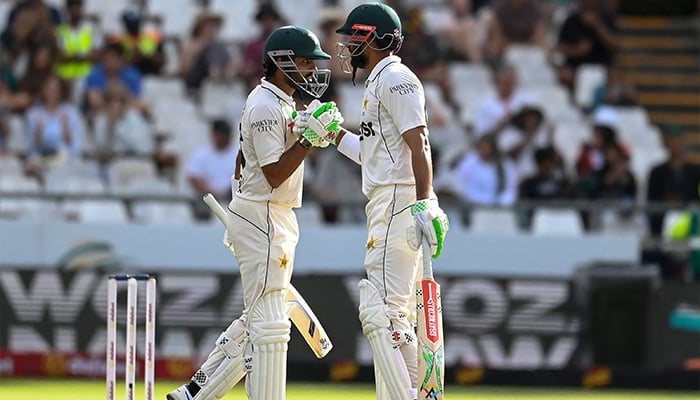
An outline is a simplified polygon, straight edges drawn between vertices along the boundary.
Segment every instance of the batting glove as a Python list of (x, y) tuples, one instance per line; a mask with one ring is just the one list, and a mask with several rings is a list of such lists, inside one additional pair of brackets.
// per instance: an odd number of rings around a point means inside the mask
[(332, 144), (336, 144), (337, 137), (340, 130), (340, 126), (344, 121), (342, 115), (333, 101), (322, 103), (317, 100), (313, 100), (305, 110), (299, 113), (302, 124), (300, 124), (297, 133), (301, 135), (301, 128), (309, 129)]
[(447, 216), (440, 207), (436, 199), (424, 199), (416, 202), (411, 208), (411, 214), (414, 218), (415, 225), (409, 231), (408, 240), (411, 247), (417, 250), (421, 243), (423, 237), (427, 238), (431, 248), (432, 257), (435, 259), (439, 257), (443, 248), (444, 238), (450, 227), (449, 221)]
[(311, 146), (316, 147), (325, 148), (330, 144), (328, 140), (318, 134), (308, 127), (309, 115), (302, 112), (293, 111), (292, 116), (293, 119), (292, 128), (293, 133), (301, 137), (303, 137), (311, 143)]

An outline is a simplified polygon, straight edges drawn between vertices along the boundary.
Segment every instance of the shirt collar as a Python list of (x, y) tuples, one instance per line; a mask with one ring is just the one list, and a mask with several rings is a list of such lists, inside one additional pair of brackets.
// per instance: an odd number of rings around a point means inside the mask
[(268, 81), (264, 78), (261, 78), (261, 82), (260, 85), (264, 88), (271, 91), (278, 97), (292, 106), (294, 103), (294, 99), (274, 84)]
[(389, 55), (378, 62), (370, 73), (366, 81), (367, 82), (374, 81), (377, 76), (385, 67), (394, 62), (401, 62), (401, 58), (395, 55)]

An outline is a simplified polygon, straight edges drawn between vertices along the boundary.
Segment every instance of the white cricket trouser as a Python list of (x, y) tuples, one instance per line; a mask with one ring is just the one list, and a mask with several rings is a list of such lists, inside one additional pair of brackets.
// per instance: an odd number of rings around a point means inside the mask
[[(406, 228), (415, 222), (410, 213), (410, 207), (416, 202), (415, 186), (410, 185), (391, 185), (377, 188), (371, 193), (371, 197), (366, 207), (368, 230), (367, 249), (365, 259), (365, 267), (368, 279), (375, 287), (379, 289), (390, 309), (400, 315), (405, 315), (408, 323), (415, 323), (415, 296), (414, 292), (420, 258), (420, 251), (412, 250), (407, 243)], [(412, 328), (409, 324), (405, 328)]]
[(264, 293), (277, 289), (287, 289), (292, 275), (296, 245), (299, 237), (299, 232), (295, 214), (292, 208), (268, 202), (256, 202), (235, 197), (229, 206), (231, 213), (231, 230), (230, 235), (236, 255), (240, 270), (246, 309), (250, 307), (256, 299)]

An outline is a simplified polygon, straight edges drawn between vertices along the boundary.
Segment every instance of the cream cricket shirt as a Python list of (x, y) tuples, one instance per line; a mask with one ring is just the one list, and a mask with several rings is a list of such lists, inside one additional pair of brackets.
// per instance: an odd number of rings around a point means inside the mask
[(246, 101), (240, 125), (241, 148), (243, 155), (240, 185), (234, 196), (253, 201), (267, 201), (291, 207), (297, 207), (301, 206), (304, 164), (302, 163), (292, 175), (277, 188), (273, 189), (269, 184), (261, 167), (277, 162), (281, 157), (285, 150), (293, 146), (297, 139), (289, 127), (294, 106), (293, 99), (276, 86), (262, 78), (261, 83), (249, 94)]
[(412, 168), (410, 149), (402, 137), (403, 133), (415, 127), (426, 126), (425, 100), (423, 87), (416, 75), (405, 66), (397, 56), (387, 56), (375, 66), (366, 80), (359, 132), (362, 164), (363, 188), (364, 194), (371, 198), (372, 191), (382, 185), (415, 185), (415, 180)]

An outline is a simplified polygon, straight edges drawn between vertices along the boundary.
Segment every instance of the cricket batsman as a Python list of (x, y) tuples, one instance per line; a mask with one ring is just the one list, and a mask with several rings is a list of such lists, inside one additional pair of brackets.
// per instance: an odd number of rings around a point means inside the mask
[(363, 193), (369, 199), (366, 209), (368, 231), (365, 262), (367, 277), (359, 282), (360, 295), (359, 318), (373, 352), (377, 395), (378, 400), (412, 400), (417, 398), (417, 348), (414, 328), (415, 318), (414, 286), (417, 280), (421, 257), (419, 249), (423, 236), (429, 241), (433, 258), (437, 258), (442, 251), (444, 238), (449, 228), (448, 218), (439, 206), (437, 197), (432, 189), (432, 165), (426, 118), (423, 86), (414, 73), (395, 55), (403, 41), (401, 22), (393, 8), (381, 3), (366, 3), (355, 7), (349, 14), (344, 24), (335, 31), (349, 38), (345, 43), (338, 43), (338, 57), (344, 72), (354, 75), (359, 67), (369, 72), (364, 87), (360, 128), (357, 134), (341, 128), (342, 116), (333, 103), (325, 103), (314, 109), (310, 107), (297, 118), (296, 130), (312, 130), (337, 146), (337, 150), (362, 166)]
[(219, 337), (207, 359), (189, 382), (168, 394), (167, 400), (206, 400), (222, 398), (247, 373), (246, 388), (249, 398), (257, 400), (284, 400), (286, 395), (287, 344), (290, 338), (290, 322), (285, 299), (294, 266), (295, 250), (299, 235), (297, 221), (293, 209), (301, 206), (304, 160), (312, 146), (327, 146), (328, 142), (317, 136), (310, 130), (299, 136), (292, 131), (292, 117), (296, 107), (292, 95), (299, 89), (318, 99), (327, 88), (330, 71), (316, 69), (315, 60), (331, 58), (323, 51), (315, 34), (300, 26), (284, 26), (271, 33), (264, 46), (264, 77), (247, 97), (240, 125), (241, 150), (239, 183), (233, 187), (233, 198), (230, 204), (229, 237), (239, 265), (244, 294), (245, 310)]

